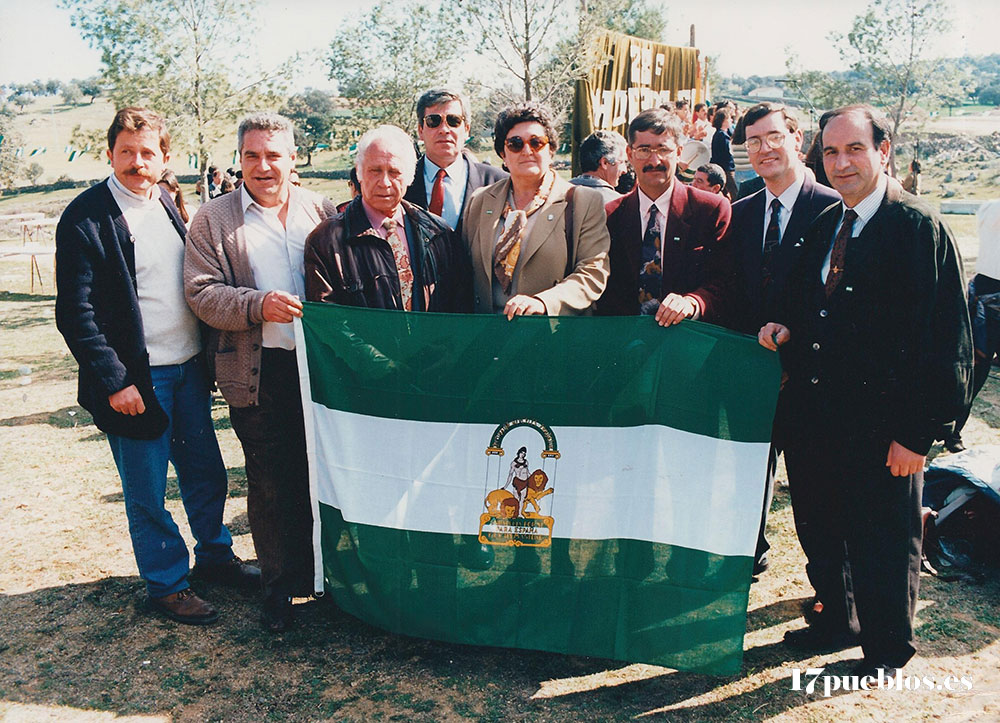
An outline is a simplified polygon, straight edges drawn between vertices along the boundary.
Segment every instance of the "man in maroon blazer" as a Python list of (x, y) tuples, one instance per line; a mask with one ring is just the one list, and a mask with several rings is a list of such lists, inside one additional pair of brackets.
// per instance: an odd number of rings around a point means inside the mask
[(629, 125), (627, 155), (636, 173), (637, 186), (628, 194), (607, 204), (607, 224), (611, 238), (609, 283), (595, 310), (601, 315), (653, 314), (660, 326), (669, 326), (688, 318), (717, 323), (726, 315), (725, 306), (736, 278), (727, 245), (723, 241), (731, 217), (730, 203), (725, 198), (684, 185), (675, 179), (683, 128), (676, 116), (658, 107), (638, 114)]

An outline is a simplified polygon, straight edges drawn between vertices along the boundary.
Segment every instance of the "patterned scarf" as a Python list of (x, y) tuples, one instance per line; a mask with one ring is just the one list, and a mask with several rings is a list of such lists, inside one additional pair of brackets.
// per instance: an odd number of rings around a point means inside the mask
[(500, 238), (495, 247), (493, 263), (494, 273), (505, 294), (509, 294), (512, 283), (512, 275), (517, 263), (521, 249), (521, 243), (527, 222), (527, 218), (545, 204), (552, 190), (556, 176), (555, 171), (549, 170), (543, 180), (538, 192), (525, 210), (515, 209), (513, 201), (513, 184), (509, 191), (502, 217), (503, 227)]

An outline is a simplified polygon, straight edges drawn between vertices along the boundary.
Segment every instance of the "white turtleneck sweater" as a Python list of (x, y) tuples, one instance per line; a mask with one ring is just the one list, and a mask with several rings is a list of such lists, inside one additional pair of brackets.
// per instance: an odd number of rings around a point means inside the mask
[(152, 199), (141, 196), (127, 190), (112, 173), (107, 182), (115, 201), (122, 211), (134, 244), (138, 298), (146, 345), (151, 366), (159, 366), (184, 363), (201, 350), (201, 345), (197, 320), (186, 303), (183, 287), (184, 241), (171, 221), (155, 187)]

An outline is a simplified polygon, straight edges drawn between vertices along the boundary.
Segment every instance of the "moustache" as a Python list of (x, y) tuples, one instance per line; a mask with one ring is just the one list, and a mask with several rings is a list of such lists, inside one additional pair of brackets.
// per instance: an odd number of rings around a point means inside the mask
[(663, 164), (655, 165), (649, 164), (643, 167), (643, 172), (668, 172), (667, 167)]
[(133, 168), (126, 171), (127, 175), (139, 176), (145, 178), (156, 180), (158, 180), (154, 175), (145, 170), (137, 168)]

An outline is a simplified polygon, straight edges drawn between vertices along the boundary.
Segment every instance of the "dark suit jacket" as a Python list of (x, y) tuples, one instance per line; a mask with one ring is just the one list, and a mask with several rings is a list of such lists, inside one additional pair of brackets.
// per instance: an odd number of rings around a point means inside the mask
[(733, 320), (741, 331), (756, 335), (760, 328), (774, 318), (774, 307), (783, 292), (788, 273), (801, 246), (803, 236), (813, 222), (825, 208), (840, 201), (840, 196), (830, 188), (817, 184), (807, 175), (795, 202), (779, 247), (775, 252), (771, 267), (772, 279), (765, 296), (762, 289), (761, 267), (767, 192), (763, 189), (733, 204), (728, 243), (732, 246), (738, 269), (741, 302), (736, 305), (738, 313)]
[(970, 404), (972, 364), (971, 328), (966, 301), (961, 259), (951, 233), (933, 210), (890, 178), (887, 196), (859, 236), (848, 243), (842, 281), (828, 300), (819, 277), (842, 211), (840, 203), (825, 210), (806, 234), (802, 251), (789, 277), (778, 321), (790, 328), (791, 340), (781, 349), (788, 380), (783, 398), (786, 440), (817, 433), (842, 441), (850, 461), (883, 466), (889, 443), (894, 440), (917, 454), (926, 454), (941, 424), (957, 417)]
[[(168, 419), (153, 393), (148, 356), (137, 295), (134, 239), (106, 183), (101, 182), (81, 193), (63, 212), (56, 230), (56, 271), (57, 279), (56, 324), (79, 365), (78, 397), (80, 405), (91, 413), (98, 428), (106, 432), (135, 439), (156, 439), (167, 429)], [(147, 410), (138, 416), (123, 415), (113, 410), (107, 400), (110, 395), (133, 384), (138, 388)], [(159, 187), (161, 201), (179, 235), (179, 243), (184, 244), (186, 228), (167, 192)]]
[[(682, 184), (677, 180), (666, 220), (661, 299), (670, 293), (694, 296), (700, 303), (702, 320), (719, 324), (726, 316), (724, 304), (733, 291), (732, 264), (728, 247), (724, 237), (730, 221), (731, 210), (729, 202), (723, 196), (702, 191)], [(638, 289), (641, 253), (642, 221), (639, 214), (638, 185), (630, 193), (605, 205), (610, 236), (610, 275), (607, 287), (596, 307), (596, 314), (614, 316), (635, 315), (639, 313)]]
[[(466, 160), (468, 170), (465, 194), (459, 216), (458, 227), (454, 230), (461, 236), (462, 220), (466, 207), (473, 192), (479, 188), (488, 186), (507, 177), (507, 172), (488, 164), (478, 162), (469, 154), (463, 152), (463, 156)], [(425, 157), (421, 156), (417, 163), (414, 179), (404, 195), (406, 200), (424, 209), (428, 209), (427, 192), (424, 180), (424, 165)]]

